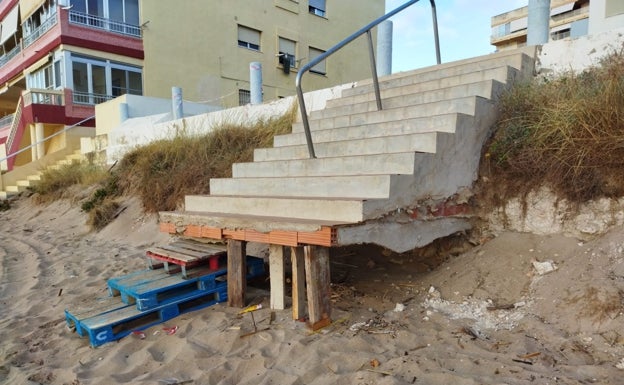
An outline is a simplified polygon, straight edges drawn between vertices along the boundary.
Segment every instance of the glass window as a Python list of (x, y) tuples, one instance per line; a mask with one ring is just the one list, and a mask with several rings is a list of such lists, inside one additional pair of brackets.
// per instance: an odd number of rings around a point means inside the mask
[(309, 13), (313, 14), (318, 16), (325, 17), (326, 13), (326, 7), (325, 0), (309, 0)]
[[(310, 73), (311, 72), (324, 75), (326, 74), (326, 60), (324, 60), (319, 63), (310, 69)], [(309, 50), (309, 55), (310, 61), (321, 55), (325, 53), (325, 51), (310, 47)]]
[(115, 21), (124, 22), (124, 7), (123, 0), (108, 0), (109, 12), (109, 17), (110, 19)]
[(73, 62), (72, 68), (73, 76), (74, 91), (80, 92), (87, 93), (89, 92), (88, 71), (88, 67), (87, 63)]
[(76, 12), (87, 13), (87, 9), (86, 0), (71, 0), (71, 9)]
[(124, 5), (125, 3), (125, 23), (133, 25), (140, 25), (139, 18), (139, 9), (138, 0), (125, 0)]
[(87, 13), (91, 15), (102, 17), (105, 17), (104, 6), (104, 0), (87, 0)]
[(250, 49), (258, 51), (260, 50), (260, 31), (240, 25), (238, 27), (238, 46), (241, 47)]
[(286, 66), (288, 60), (288, 64), (291, 68), (296, 66), (296, 42), (292, 40), (280, 37), (279, 40), (279, 63)]

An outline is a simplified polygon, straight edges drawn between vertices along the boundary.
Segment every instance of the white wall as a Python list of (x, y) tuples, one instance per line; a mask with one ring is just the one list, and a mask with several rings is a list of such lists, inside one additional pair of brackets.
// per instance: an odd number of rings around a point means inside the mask
[[(136, 147), (158, 139), (171, 138), (178, 134), (197, 135), (203, 134), (224, 123), (241, 124), (252, 124), (260, 120), (266, 120), (272, 117), (280, 116), (286, 113), (296, 101), (296, 97), (292, 96), (259, 105), (247, 105), (224, 110), (216, 111), (172, 121), (169, 113), (136, 118), (130, 118), (109, 132), (107, 143), (107, 163), (111, 164), (120, 159), (129, 151)], [(304, 96), (308, 113), (325, 108), (327, 100), (341, 96), (343, 89), (355, 87), (356, 83), (350, 83), (307, 93)], [(136, 116), (131, 111), (130, 116)], [(187, 107), (185, 103), (185, 116)]]
[(624, 46), (624, 26), (621, 28), (595, 34), (588, 35), (573, 39), (568, 38), (551, 42), (544, 44), (538, 52), (538, 59), (536, 65), (538, 73), (545, 75), (556, 74), (568, 71), (579, 72), (591, 66), (599, 64), (600, 59), (611, 53), (622, 50)]
[[(591, 0), (590, 6), (589, 34), (593, 34), (620, 28), (624, 27), (624, 9), (623, 0)], [(607, 6), (611, 10), (615, 11), (614, 14), (609, 17), (606, 16)]]

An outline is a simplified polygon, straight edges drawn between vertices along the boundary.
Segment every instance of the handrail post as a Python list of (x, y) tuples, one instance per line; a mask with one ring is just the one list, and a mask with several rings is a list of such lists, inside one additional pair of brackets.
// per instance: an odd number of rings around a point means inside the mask
[(302, 122), (304, 127), (304, 131), (306, 139), (309, 154), (310, 158), (316, 158), (312, 139), (310, 129), (309, 122), (305, 105), (304, 97), (301, 85), (301, 77), (304, 73), (300, 71), (296, 78), (296, 89), (299, 102), (299, 106), (302, 118)]
[(382, 105), (379, 86), (377, 70), (374, 51), (372, 34), (370, 28), (367, 32), (369, 45), (369, 53), (371, 66), (372, 76), (374, 87), (376, 99), (377, 108), (380, 112), (382, 109)]
[(433, 24), (434, 32), (434, 37), (435, 43), (436, 53), (437, 65), (441, 64), (441, 58), (439, 40), (439, 38), (437, 16), (435, 1), (434, 0), (430, 0), (432, 11)]

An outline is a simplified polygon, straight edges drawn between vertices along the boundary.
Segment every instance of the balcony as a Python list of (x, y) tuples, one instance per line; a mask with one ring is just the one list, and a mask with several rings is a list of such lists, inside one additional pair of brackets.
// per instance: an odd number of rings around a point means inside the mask
[(44, 34), (57, 24), (57, 17), (56, 13), (47, 19), (38, 27), (31, 33), (23, 38), (23, 47), (25, 48), (31, 45), (37, 40)]
[(101, 17), (70, 10), (69, 13), (69, 23), (87, 26), (93, 28), (133, 37), (140, 38), (142, 37), (141, 29), (140, 26), (133, 25), (111, 20), (111, 19)]
[(74, 91), (73, 94), (73, 103), (77, 104), (86, 105), (93, 105), (105, 102), (114, 98), (113, 96), (104, 94), (93, 93), (89, 93)]
[(64, 96), (64, 92), (55, 90), (33, 89), (24, 92), (22, 95), (24, 102), (24, 107), (33, 104), (39, 104), (48, 105), (63, 106), (65, 105)]
[(0, 67), (4, 66), (7, 63), (13, 58), (19, 54), (22, 50), (20, 45), (17, 45), (12, 49), (4, 55), (0, 56)]

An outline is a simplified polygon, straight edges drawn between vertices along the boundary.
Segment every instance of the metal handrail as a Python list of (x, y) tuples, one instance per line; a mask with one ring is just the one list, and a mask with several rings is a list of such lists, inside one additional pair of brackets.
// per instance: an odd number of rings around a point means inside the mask
[(33, 143), (26, 147), (8, 155), (4, 158), (0, 158), (0, 164), (3, 162), (8, 160), (33, 147), (43, 143), (48, 140), (65, 132), (69, 131), (69, 130), (78, 126), (90, 120), (95, 119), (95, 114), (82, 120), (78, 122), (71, 126), (69, 126), (44, 138), (37, 142)]
[[(419, 1), (420, 0), (411, 0), (394, 10), (375, 20), (343, 40), (312, 60), (301, 68), (297, 74), (295, 82), (298, 100), (303, 122), (304, 130), (310, 158), (316, 158), (309, 125), (301, 84), (301, 80), (304, 73), (307, 72), (325, 59), (365, 33), (368, 35), (369, 49), (373, 82), (374, 86), (378, 110), (382, 110), (381, 100), (373, 46), (371, 30), (377, 25)], [(430, 0), (432, 11), (437, 64), (441, 64), (438, 30), (436, 9), (434, 0)]]

